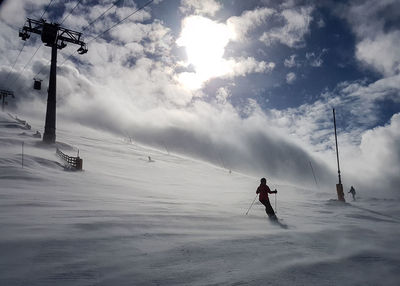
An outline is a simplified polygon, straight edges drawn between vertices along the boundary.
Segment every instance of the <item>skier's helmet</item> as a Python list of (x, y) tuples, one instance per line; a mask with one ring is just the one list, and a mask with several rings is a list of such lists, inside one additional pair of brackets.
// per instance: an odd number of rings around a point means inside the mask
[(262, 183), (266, 183), (266, 178), (261, 178), (260, 182)]

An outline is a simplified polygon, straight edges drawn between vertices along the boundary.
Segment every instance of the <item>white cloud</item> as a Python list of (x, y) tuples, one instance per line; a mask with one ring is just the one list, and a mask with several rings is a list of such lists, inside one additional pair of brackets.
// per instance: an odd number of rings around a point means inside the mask
[(136, 22), (141, 22), (152, 19), (151, 18), (151, 16), (150, 12), (145, 9), (140, 10), (139, 11), (137, 6), (134, 2), (133, 5), (126, 5), (119, 9), (116, 9), (114, 14), (112, 14), (117, 16), (118, 20), (122, 20), (129, 16), (130, 17), (125, 20)]
[(250, 11), (246, 11), (241, 14), (243, 15), (230, 17), (227, 21), (228, 27), (233, 30), (235, 35), (234, 40), (244, 40), (249, 31), (266, 22), (267, 19), (277, 11), (269, 8), (265, 8), (260, 8)]
[(296, 79), (296, 74), (292, 72), (291, 72), (287, 74), (286, 77), (286, 82), (289, 84), (293, 84)]
[(397, 51), (400, 44), (400, 29), (393, 24), (400, 16), (400, 5), (398, 1), (394, 0), (377, 1), (367, 0), (368, 1), (355, 2), (338, 9), (337, 13), (347, 19), (357, 37), (356, 52), (357, 59), (368, 66), (371, 67), (385, 76), (391, 76), (400, 73), (400, 53)]
[(325, 27), (325, 25), (326, 25), (324, 20), (321, 18), (320, 18), (317, 23), (318, 27), (321, 28)]
[(151, 29), (151, 25), (145, 25), (141, 23), (123, 23), (111, 31), (110, 33), (115, 39), (120, 41), (124, 43), (141, 42), (149, 33)]
[(252, 57), (224, 58), (225, 49), (228, 44), (234, 37), (227, 24), (217, 22), (201, 16), (191, 16), (185, 18), (182, 22), (182, 30), (180, 35), (176, 42), (178, 46), (184, 47), (187, 55), (187, 62), (183, 66), (192, 66), (195, 71), (185, 71), (180, 73), (177, 77), (178, 81), (185, 86), (193, 90), (201, 88), (205, 82), (211, 79), (220, 77), (231, 78), (238, 76), (243, 76), (250, 73), (261, 73), (272, 70), (276, 65), (271, 62), (259, 61)]
[(264, 61), (258, 61), (251, 57), (247, 57), (249, 58), (240, 58), (229, 60), (228, 62), (230, 66), (230, 72), (227, 74), (232, 77), (235, 76), (243, 76), (249, 73), (262, 73), (272, 71), (275, 67), (275, 63), (272, 62), (268, 63)]
[[(361, 136), (364, 131), (378, 123), (377, 108), (376, 102), (384, 98), (393, 96), (393, 92), (397, 93), (391, 88), (389, 83), (383, 83), (379, 84), (375, 83), (369, 85), (364, 82), (355, 81), (357, 82), (344, 82), (338, 85), (334, 91), (328, 91), (321, 95), (320, 99), (310, 104), (304, 104), (295, 108), (289, 108), (281, 111), (273, 110), (271, 113), (271, 118), (278, 127), (287, 129), (287, 134), (294, 134), (304, 141), (308, 142), (306, 145), (316, 149), (312, 151), (325, 151), (328, 147), (330, 138), (326, 136), (332, 130), (332, 107), (337, 108), (338, 115), (345, 114), (352, 119), (347, 121), (345, 126), (340, 126), (340, 130), (349, 134), (349, 142), (353, 143), (357, 146), (361, 141)], [(393, 78), (390, 84), (397, 85), (396, 81), (399, 80)]]
[(234, 78), (240, 76), (244, 76), (251, 73), (266, 73), (272, 71), (275, 67), (275, 63), (271, 62), (259, 61), (251, 57), (246, 58), (240, 58), (220, 59), (217, 64), (218, 64), (218, 68), (210, 71), (206, 73), (188, 72), (183, 72), (177, 75), (177, 81), (181, 83), (184, 86), (192, 90), (197, 90), (203, 87), (203, 86), (208, 80), (216, 78)]
[(216, 12), (220, 10), (222, 6), (221, 5), (218, 1), (214, 0), (181, 0), (181, 5), (179, 9), (182, 13), (187, 14), (193, 13), (197, 15), (205, 15), (214, 16)]
[(387, 34), (383, 33), (377, 35), (373, 38), (368, 37), (363, 39), (357, 44), (356, 51), (356, 56), (359, 60), (375, 69), (385, 76), (391, 76), (400, 73), (400, 55), (399, 51), (400, 41), (400, 31), (395, 31)]
[[(2, 5), (0, 11), (0, 20), (7, 24), (16, 27), (18, 27), (23, 25), (26, 19), (27, 12), (25, 8), (29, 5), (33, 5), (36, 1), (30, 1), (10, 0), (6, 0)], [(38, 10), (40, 8), (36, 6)], [(41, 1), (42, 3), (45, 1)]]
[(361, 161), (357, 163), (357, 169), (362, 171), (362, 177), (366, 179), (372, 179), (373, 185), (372, 187), (378, 190), (382, 190), (382, 186), (388, 186), (393, 193), (399, 191), (400, 178), (400, 113), (398, 113), (393, 116), (389, 124), (366, 131), (362, 136), (362, 140), (360, 146)]
[(322, 49), (322, 51), (317, 55), (313, 52), (307, 52), (306, 54), (306, 58), (310, 66), (315, 67), (321, 67), (324, 61), (323, 62), (322, 56), (329, 51), (327, 50), (329, 49)]
[(296, 59), (296, 55), (294, 54), (292, 55), (291, 55), (289, 59), (285, 59), (284, 62), (284, 66), (290, 68), (292, 68), (300, 65), (297, 63), (296, 63), (295, 57)]
[(396, 102), (400, 102), (400, 74), (394, 76), (383, 78), (372, 83), (368, 85), (357, 83), (348, 84), (343, 87), (342, 92), (350, 95), (354, 97), (358, 97), (362, 98), (366, 101), (389, 100)]
[(270, 31), (264, 32), (262, 36), (260, 37), (260, 41), (264, 42), (268, 46), (276, 42), (279, 42), (290, 47), (300, 47), (304, 46), (304, 37), (309, 31), (309, 26), (312, 20), (311, 14), (314, 8), (311, 7), (301, 7), (300, 9), (296, 8), (283, 10), (280, 15), (285, 24), (281, 27), (272, 28)]
[(225, 87), (221, 87), (217, 90), (216, 95), (217, 102), (218, 102), (222, 104), (226, 104), (228, 99), (231, 95), (231, 91), (227, 88)]

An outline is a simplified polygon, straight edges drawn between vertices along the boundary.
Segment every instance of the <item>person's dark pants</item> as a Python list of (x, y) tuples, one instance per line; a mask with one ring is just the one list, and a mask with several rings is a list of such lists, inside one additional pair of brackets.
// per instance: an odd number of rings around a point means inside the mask
[(275, 218), (276, 216), (274, 211), (271, 205), (269, 200), (261, 200), (263, 201), (259, 201), (265, 206), (265, 210), (267, 214), (269, 217), (270, 218)]

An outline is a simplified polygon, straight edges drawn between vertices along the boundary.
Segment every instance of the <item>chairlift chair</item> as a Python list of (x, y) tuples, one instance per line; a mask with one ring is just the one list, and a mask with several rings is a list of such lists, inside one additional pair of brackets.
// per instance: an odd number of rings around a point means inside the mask
[(42, 80), (38, 79), (35, 79), (34, 77), (34, 89), (37, 90), (41, 90), (41, 84)]
[(28, 34), (26, 30), (22, 29), (19, 29), (19, 37), (23, 38), (21, 39), (25, 41), (27, 41), (25, 40), (30, 38), (30, 34)]
[(66, 47), (67, 45), (67, 43), (66, 45), (64, 41), (63, 41), (58, 45), (58, 49), (62, 49)]
[(86, 44), (82, 44), (78, 50), (76, 51), (80, 54), (84, 54), (88, 52), (88, 50)]

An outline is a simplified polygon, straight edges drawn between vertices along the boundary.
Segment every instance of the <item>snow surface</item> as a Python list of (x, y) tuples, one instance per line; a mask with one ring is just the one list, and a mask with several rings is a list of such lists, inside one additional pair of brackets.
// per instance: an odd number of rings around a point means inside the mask
[[(364, 197), (359, 189), (359, 200), (345, 204), (335, 201), (335, 185), (330, 193), (282, 184), (275, 185), (272, 177), (269, 186), (278, 189), (277, 215), (282, 219), (280, 224), (269, 223), (261, 204), (257, 201), (246, 217), (245, 213), (254, 198), (259, 178), (233, 172), (199, 161), (135, 144), (103, 132), (82, 127), (64, 125), (57, 130), (57, 144), (67, 155), (76, 156), (78, 148), (83, 161), (84, 172), (69, 171), (55, 153), (55, 146), (47, 146), (31, 136), (42, 127), (34, 123), (30, 131), (3, 111), (0, 116), (0, 285), (400, 285), (400, 209), (398, 200)], [(22, 168), (22, 142), (24, 142), (24, 165)], [(274, 195), (270, 200), (275, 207)]]

